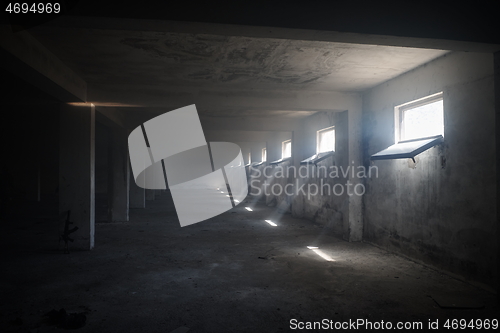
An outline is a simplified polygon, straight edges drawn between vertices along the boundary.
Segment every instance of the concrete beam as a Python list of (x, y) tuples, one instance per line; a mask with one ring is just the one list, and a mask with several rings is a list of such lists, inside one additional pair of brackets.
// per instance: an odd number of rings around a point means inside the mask
[(110, 127), (114, 127), (118, 126), (124, 128), (126, 127), (126, 120), (124, 120), (124, 114), (117, 109), (113, 108), (96, 107), (96, 121)]
[(269, 118), (261, 117), (200, 117), (200, 121), (204, 130), (207, 131), (229, 131), (227, 130), (236, 131), (234, 130), (243, 131), (261, 131), (265, 132), (274, 131), (293, 131), (298, 125), (299, 119), (293, 118), (279, 118), (267, 117)]
[(239, 36), (263, 38), (268, 38), (321, 41), (347, 43), (393, 46), (474, 52), (486, 52), (490, 53), (500, 51), (500, 45), (456, 40), (429, 38), (405, 37), (394, 34), (389, 35), (331, 31), (307, 29), (298, 29), (278, 27), (207, 23), (171, 21), (107, 18), (89, 18), (64, 16), (46, 23), (51, 26), (82, 28), (142, 31), (172, 32), (179, 33), (220, 35), (225, 36)]
[(206, 140), (210, 142), (222, 141), (233, 142), (267, 142), (274, 133), (291, 132), (289, 131), (255, 131), (221, 130), (204, 130)]
[[(135, 86), (119, 85), (119, 89), (110, 89), (104, 86), (100, 89), (94, 88), (90, 90), (88, 98), (93, 104), (97, 105), (108, 100), (119, 100), (130, 106), (121, 108), (122, 112), (126, 113), (130, 123), (125, 124), (127, 128), (134, 128), (151, 118), (151, 115), (158, 115), (188, 105), (195, 104), (200, 116), (219, 116), (236, 115), (240, 112), (251, 112), (266, 113), (272, 111), (345, 111), (360, 94), (334, 91), (300, 90), (238, 90), (227, 87), (222, 88), (204, 89), (193, 87), (165, 86), (148, 86), (142, 85), (140, 89)], [(123, 89), (135, 92), (132, 94), (123, 95)]]
[(29, 33), (25, 31), (13, 32), (10, 26), (6, 25), (0, 25), (0, 62), (4, 68), (51, 95), (64, 102), (81, 102), (87, 100), (87, 83), (75, 73)]

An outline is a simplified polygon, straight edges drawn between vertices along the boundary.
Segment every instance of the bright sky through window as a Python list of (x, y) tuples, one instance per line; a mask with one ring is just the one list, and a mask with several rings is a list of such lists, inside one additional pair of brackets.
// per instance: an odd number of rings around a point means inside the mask
[(401, 133), (401, 140), (409, 140), (428, 137), (438, 135), (440, 134), (444, 136), (443, 105), (443, 99), (437, 101), (410, 109), (403, 110), (402, 115), (403, 117)]
[(282, 145), (282, 158), (291, 157), (291, 140), (287, 140), (289, 141), (284, 141)]
[(321, 130), (317, 132), (317, 153), (327, 152), (336, 150), (335, 149), (335, 132), (334, 128), (330, 128), (322, 130)]

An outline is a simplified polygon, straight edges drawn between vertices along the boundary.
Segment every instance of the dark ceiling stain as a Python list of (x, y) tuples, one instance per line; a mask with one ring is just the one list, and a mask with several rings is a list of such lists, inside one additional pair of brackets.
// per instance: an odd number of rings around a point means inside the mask
[(158, 43), (159, 39), (155, 38), (155, 39), (133, 38), (123, 38), (120, 42), (120, 43), (139, 49), (147, 51), (155, 51), (155, 45)]
[(307, 43), (303, 46), (291, 45), (290, 41), (276, 40), (259, 40), (251, 38), (185, 34), (163, 34), (158, 38), (122, 38), (119, 43), (144, 52), (154, 58), (166, 59), (179, 65), (171, 75), (187, 81), (206, 81), (226, 83), (234, 83), (252, 80), (259, 82), (275, 83), (304, 84), (320, 80), (331, 74), (332, 63), (343, 53), (331, 51), (324, 48), (313, 47)]

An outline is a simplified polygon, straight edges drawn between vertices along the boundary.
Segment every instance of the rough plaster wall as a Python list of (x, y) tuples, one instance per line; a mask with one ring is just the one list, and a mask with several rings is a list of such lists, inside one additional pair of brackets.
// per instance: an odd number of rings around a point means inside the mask
[[(265, 163), (259, 166), (252, 165), (245, 168), (247, 176), (249, 199), (250, 197), (251, 202), (260, 201), (263, 197), (263, 186), (265, 179), (263, 172), (265, 165)], [(256, 162), (260, 162), (262, 158), (262, 149), (266, 147), (266, 142), (235, 142), (241, 149), (245, 162), (247, 163), (248, 154), (251, 153), (251, 160), (252, 164)]]
[(441, 91), (444, 95), (445, 142), (417, 156), (416, 166), (405, 159), (371, 162), (379, 168), (379, 177), (366, 180), (367, 191), (364, 197), (364, 239), (382, 246), (471, 279), (493, 286), (496, 273), (496, 243), (495, 144), (493, 75), (493, 59), (491, 54), (451, 53), (381, 85), (367, 92), (364, 97), (364, 151), (365, 165), (369, 164), (369, 156), (394, 143), (394, 106)]
[[(332, 228), (335, 234), (344, 235), (344, 230), (343, 223), (348, 223), (348, 198), (346, 194), (336, 195), (327, 188), (333, 189), (334, 184), (345, 184), (345, 180), (340, 173), (340, 178), (330, 178), (331, 172), (331, 167), (347, 166), (348, 156), (348, 150), (347, 123), (342, 119), (346, 117), (346, 112), (341, 113), (335, 112), (319, 112), (304, 119), (301, 129), (302, 133), (299, 134), (302, 144), (300, 151), (297, 152), (301, 160), (310, 157), (316, 153), (317, 131), (335, 125), (336, 137), (336, 152), (335, 156), (326, 159), (318, 163), (318, 166), (302, 166), (308, 168), (301, 173), (307, 177), (299, 177), (299, 186), (304, 185), (305, 192), (309, 194), (303, 195), (300, 191), (293, 202), (295, 206), (292, 211), (294, 215), (306, 218), (322, 224), (329, 228)], [(320, 191), (315, 195), (316, 188)], [(328, 174), (325, 177), (325, 168)]]
[(252, 160), (254, 162), (258, 162), (262, 161), (262, 149), (267, 147), (265, 142), (252, 142), (252, 144), (250, 148)]
[[(304, 202), (304, 217), (314, 221), (332, 229), (335, 234), (339, 235), (343, 235), (343, 226), (344, 220), (342, 211), (346, 210), (348, 207), (347, 197), (344, 192), (341, 196), (330, 192), (336, 184), (345, 184), (344, 178), (330, 178), (326, 176), (324, 167), (328, 168), (337, 164), (333, 156), (323, 161), (319, 162), (317, 166), (308, 166), (310, 176), (305, 181), (305, 189), (311, 188), (306, 196), (302, 195)], [(315, 194), (317, 187), (319, 190), (318, 194)]]
[(245, 164), (249, 164), (248, 157), (249, 159), (249, 154), (251, 154), (251, 162), (260, 162), (262, 157), (262, 148), (265, 148), (265, 142), (243, 142), (239, 141), (234, 143), (236, 144), (240, 147)]
[[(256, 165), (252, 165), (246, 168), (248, 187), (248, 192), (252, 202), (260, 201), (263, 197), (264, 190), (263, 186), (265, 179), (263, 172), (266, 165), (266, 162), (258, 166)], [(237, 143), (240, 144), (247, 144), (249, 147), (249, 151), (251, 152), (252, 164), (254, 164), (262, 161), (262, 149), (266, 147), (266, 142), (247, 142), (245, 143)]]
[[(290, 160), (271, 167), (273, 169), (266, 172), (272, 174), (271, 178), (267, 178), (268, 185), (265, 187), (266, 203), (269, 206), (273, 206), (278, 207), (279, 210), (289, 212), (291, 201), (293, 195), (289, 196), (285, 191), (289, 193), (293, 193), (290, 187), (287, 187), (288, 184), (293, 184), (294, 181), (293, 174), (289, 168), (291, 164)], [(271, 168), (270, 166), (267, 168)]]
[[(342, 166), (346, 170), (348, 166), (356, 168), (363, 166), (362, 155), (362, 96), (355, 94), (351, 94), (344, 112), (335, 112), (338, 123), (341, 135), (340, 134), (343, 152), (338, 154), (338, 167)], [(294, 138), (293, 153), (293, 163), (297, 169), (300, 165), (300, 160), (304, 159), (313, 155), (315, 151), (315, 145), (316, 131), (325, 127), (331, 123), (327, 115), (331, 112), (320, 112), (317, 114), (304, 119), (296, 128), (293, 133)], [(363, 228), (363, 218), (362, 195), (353, 195), (346, 197), (342, 202), (340, 210), (342, 214), (342, 237), (348, 241), (361, 241)], [(304, 217), (306, 199), (302, 195), (298, 195), (291, 199), (292, 206), (291, 210), (294, 215), (298, 217)], [(343, 179), (346, 193), (349, 187), (352, 191), (355, 185), (359, 185), (364, 186), (364, 178), (358, 178), (356, 172), (354, 177), (349, 171), (347, 179)], [(306, 180), (300, 180), (299, 187)], [(349, 180), (349, 185), (345, 183)], [(337, 211), (333, 212), (337, 216)], [(321, 200), (330, 200), (325, 198)], [(326, 212), (327, 215), (332, 212)]]
[(252, 166), (251, 168), (247, 168), (247, 176), (249, 188), (249, 194), (253, 202), (264, 200), (265, 202), (264, 187), (264, 183), (266, 179), (264, 173), (264, 169), (266, 166), (266, 164), (263, 164), (259, 166)]
[[(291, 165), (289, 161), (272, 166), (267, 165), (267, 174), (271, 174), (273, 176), (267, 178), (267, 189), (265, 190), (266, 204), (270, 206), (274, 206), (278, 207), (282, 210), (288, 211), (291, 199), (284, 192), (279, 195), (279, 191), (280, 188), (284, 189), (287, 184), (293, 180), (286, 175), (288, 175), (286, 170)], [(271, 162), (280, 159), (282, 156), (282, 142), (288, 140), (292, 139), (292, 132), (277, 132), (272, 134), (266, 144), (267, 146), (268, 161)], [(278, 195), (274, 195), (272, 190), (274, 185), (275, 193)]]
[(288, 140), (292, 139), (292, 132), (275, 132), (269, 135), (268, 140), (266, 144), (267, 148), (268, 161), (271, 162), (280, 159), (282, 156), (282, 142)]

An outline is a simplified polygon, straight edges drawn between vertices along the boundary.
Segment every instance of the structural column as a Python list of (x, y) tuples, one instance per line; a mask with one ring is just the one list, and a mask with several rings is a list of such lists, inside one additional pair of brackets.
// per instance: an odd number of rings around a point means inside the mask
[(155, 199), (155, 190), (153, 189), (147, 189), (146, 192), (146, 200), (151, 201)]
[(94, 105), (77, 106), (62, 104), (60, 109), (59, 178), (59, 211), (62, 215), (60, 230), (64, 230), (67, 211), (71, 211), (70, 220), (73, 224), (69, 225), (70, 229), (76, 226), (77, 230), (68, 236), (74, 240), (70, 245), (71, 249), (84, 249), (88, 250), (94, 248), (95, 218), (95, 109)]
[(145, 208), (145, 205), (146, 191), (144, 188), (140, 187), (137, 185), (132, 172), (130, 172), (130, 181), (129, 179), (130, 184), (129, 199), (130, 208)]
[(291, 208), (292, 216), (302, 218), (304, 215), (304, 195), (298, 190), (307, 180), (303, 178), (299, 172), (301, 166), (300, 162), (305, 158), (303, 153), (304, 149), (304, 141), (305, 137), (303, 124), (294, 129), (292, 136), (292, 152), (293, 166), (296, 170), (297, 174), (292, 187), (294, 194), (292, 201)]
[(126, 132), (124, 129), (117, 127), (112, 127), (110, 130), (110, 135), (111, 139), (109, 145), (108, 176), (108, 222), (125, 221), (129, 221), (129, 197), (130, 165), (128, 155), (127, 137)]
[(162, 188), (165, 188), (165, 180), (161, 163), (156, 163), (146, 169), (145, 176), (146, 196), (146, 200), (155, 200), (155, 197), (159, 195)]
[[(353, 96), (353, 100), (348, 111), (348, 155), (349, 157), (348, 164), (357, 171), (357, 166), (363, 166), (362, 151), (362, 98), (359, 96)], [(348, 241), (361, 241), (363, 234), (363, 218), (362, 201), (363, 199), (361, 195), (353, 194), (357, 184), (364, 186), (364, 180), (357, 178), (357, 173), (349, 172), (348, 180), (349, 184), (347, 185), (348, 189), (352, 195), (349, 195), (348, 224), (344, 224), (344, 239)]]

